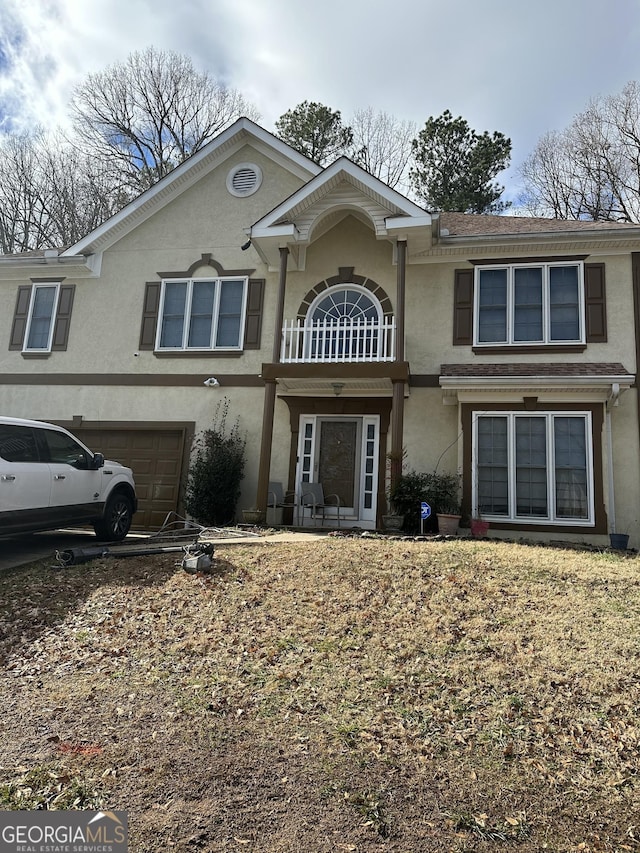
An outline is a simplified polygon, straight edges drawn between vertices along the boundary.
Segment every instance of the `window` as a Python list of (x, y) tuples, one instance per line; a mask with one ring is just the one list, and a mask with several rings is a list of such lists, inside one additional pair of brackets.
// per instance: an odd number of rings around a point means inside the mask
[(0, 457), (8, 462), (15, 463), (36, 462), (40, 461), (33, 430), (31, 428), (9, 424), (0, 424)]
[(79, 469), (88, 469), (89, 465), (90, 457), (87, 451), (82, 447), (70, 436), (65, 433), (52, 430), (47, 430), (43, 429), (39, 431), (39, 438), (44, 441), (48, 458), (48, 462), (58, 464), (68, 464)]
[(66, 350), (68, 341), (75, 285), (58, 282), (39, 282), (19, 287), (8, 349), (22, 352), (26, 356), (47, 356), (50, 352)]
[(593, 493), (591, 419), (589, 413), (547, 413), (532, 415), (518, 413), (483, 414), (474, 418), (474, 513), (505, 520), (552, 523), (593, 524)]
[(50, 352), (52, 344), (55, 320), (58, 303), (60, 285), (56, 284), (34, 284), (31, 289), (26, 321), (26, 326), (22, 350), (26, 352)]
[(475, 344), (482, 345), (576, 344), (584, 342), (584, 329), (583, 264), (579, 262), (476, 267)]
[(231, 279), (230, 278), (171, 280), (163, 282), (156, 345), (156, 350), (188, 350), (241, 349), (243, 344), (243, 332), (246, 303), (247, 278)]
[(381, 307), (373, 295), (365, 289), (355, 285), (350, 285), (330, 289), (318, 297), (309, 310), (309, 324), (312, 330), (308, 343), (308, 355), (315, 358), (344, 360), (373, 358), (377, 357), (380, 349), (381, 319)]

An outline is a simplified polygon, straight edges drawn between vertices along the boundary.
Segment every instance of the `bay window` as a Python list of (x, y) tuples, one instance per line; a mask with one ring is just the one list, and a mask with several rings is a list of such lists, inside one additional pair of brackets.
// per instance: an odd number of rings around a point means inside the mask
[(563, 524), (593, 524), (592, 430), (590, 413), (538, 413), (534, 415), (513, 412), (477, 415), (474, 419), (473, 441), (474, 475), (473, 513), (484, 517), (533, 523), (539, 522)]

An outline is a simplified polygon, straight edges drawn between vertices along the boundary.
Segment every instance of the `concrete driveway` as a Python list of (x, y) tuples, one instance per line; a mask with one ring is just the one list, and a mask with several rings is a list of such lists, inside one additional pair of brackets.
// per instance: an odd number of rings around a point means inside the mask
[(76, 531), (64, 530), (57, 531), (28, 534), (5, 538), (0, 538), (0, 570), (7, 569), (50, 557), (54, 565), (56, 551), (60, 551), (73, 548), (91, 547), (97, 545), (97, 540), (93, 532), (80, 530)]
[[(44, 559), (51, 558), (51, 565), (56, 565), (56, 552), (74, 549), (93, 549), (102, 544), (109, 548), (109, 543), (99, 543), (92, 531), (87, 530), (59, 530), (5, 538), (0, 538), (0, 571)], [(268, 536), (262, 536), (249, 532), (244, 534), (235, 527), (228, 530), (223, 529), (213, 536), (203, 535), (202, 540), (222, 545), (237, 544), (273, 544), (284, 542), (316, 541), (326, 535), (328, 531), (319, 531), (313, 530), (306, 532), (288, 530)], [(121, 543), (112, 543), (111, 547), (126, 546), (144, 546), (144, 541), (150, 534), (132, 533)], [(171, 542), (154, 544), (172, 544)]]

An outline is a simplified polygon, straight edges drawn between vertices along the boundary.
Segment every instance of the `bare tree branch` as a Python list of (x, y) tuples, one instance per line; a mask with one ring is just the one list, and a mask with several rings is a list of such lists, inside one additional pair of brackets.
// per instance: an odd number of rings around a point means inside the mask
[(126, 177), (127, 183), (137, 191), (146, 189), (199, 149), (240, 116), (258, 117), (256, 111), (237, 91), (224, 87), (206, 72), (196, 72), (190, 58), (171, 51), (161, 51), (151, 48), (131, 54), (125, 62), (111, 66), (104, 71), (89, 75), (84, 83), (75, 89), (71, 101), (71, 111), (78, 140), (87, 151), (104, 160), (112, 162), (116, 170)]
[(391, 187), (404, 192), (409, 191), (409, 164), (412, 153), (412, 141), (418, 132), (416, 123), (409, 121), (401, 121), (384, 112), (374, 113), (372, 107), (355, 112), (351, 124), (353, 135), (354, 160), (365, 169)]
[(608, 221), (640, 222), (640, 85), (632, 80), (618, 95), (593, 99), (584, 111), (576, 116), (571, 124), (562, 132), (545, 134), (520, 169), (525, 185), (523, 206), (539, 214), (571, 219), (588, 219)]

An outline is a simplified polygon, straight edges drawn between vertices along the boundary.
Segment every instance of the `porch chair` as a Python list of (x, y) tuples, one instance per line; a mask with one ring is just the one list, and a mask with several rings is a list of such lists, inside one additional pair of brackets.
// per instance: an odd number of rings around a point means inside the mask
[(337, 494), (325, 495), (322, 484), (318, 482), (302, 483), (303, 492), (300, 499), (302, 514), (302, 524), (304, 527), (304, 520), (305, 508), (309, 507), (310, 513), (310, 519), (315, 517), (317, 526), (319, 515), (323, 525), (326, 518), (332, 518), (328, 513), (334, 512), (338, 528), (341, 524), (341, 518), (340, 514), (341, 506), (340, 499)]
[(278, 482), (269, 482), (268, 487), (267, 510), (267, 523), (274, 526), (282, 525), (282, 512), (285, 507), (295, 507), (295, 491), (284, 491), (282, 483)]

